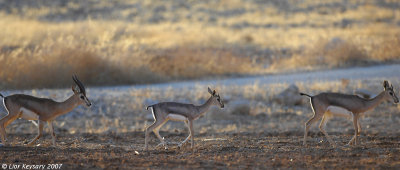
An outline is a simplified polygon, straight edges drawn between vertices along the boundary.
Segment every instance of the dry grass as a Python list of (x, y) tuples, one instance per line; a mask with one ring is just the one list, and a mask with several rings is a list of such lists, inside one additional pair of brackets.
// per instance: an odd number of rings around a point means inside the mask
[(89, 85), (107, 85), (149, 83), (188, 79), (259, 74), (310, 69), (321, 69), (390, 62), (398, 62), (400, 58), (399, 46), (400, 42), (400, 13), (398, 9), (389, 7), (399, 5), (395, 2), (373, 1), (369, 3), (329, 1), (325, 2), (305, 1), (267, 1), (263, 2), (247, 1), (217, 1), (203, 2), (173, 1), (149, 2), (133, 1), (98, 2), (92, 1), (80, 2), (46, 1), (31, 3), (24, 1), (15, 1), (7, 3), (0, 11), (0, 25), (3, 29), (0, 33), (0, 61), (2, 65), (0, 76), (0, 87), (5, 88), (28, 88), (65, 87), (71, 74), (76, 73)]
[[(197, 85), (193, 88), (187, 87), (180, 88), (164, 87), (118, 89), (90, 88), (88, 92), (89, 97), (94, 104), (93, 108), (78, 107), (70, 113), (57, 119), (54, 123), (60, 133), (68, 133), (72, 134), (79, 133), (122, 133), (136, 131), (142, 131), (154, 121), (150, 112), (143, 109), (148, 105), (165, 101), (173, 101), (196, 104), (201, 104), (208, 99), (207, 85)], [(304, 98), (304, 104), (297, 106), (287, 106), (274, 101), (273, 97), (286, 89), (290, 84), (283, 83), (271, 84), (256, 83), (243, 85), (221, 85), (213, 86), (221, 95), (225, 103), (226, 109), (220, 109), (216, 107), (211, 108), (204, 117), (195, 122), (196, 133), (252, 132), (262, 132), (266, 130), (279, 131), (297, 130), (313, 114), (309, 105), (308, 98)], [(381, 79), (368, 79), (370, 80), (331, 81), (299, 82), (295, 83), (301, 92), (316, 94), (327, 91), (352, 94), (356, 89), (366, 89), (376, 94), (382, 90)], [(383, 102), (378, 108), (366, 114), (364, 118), (367, 123), (376, 123), (377, 119), (389, 119), (389, 115), (395, 116), (399, 111), (399, 107), (394, 106), (391, 102)], [(21, 93), (44, 97), (50, 96), (59, 102), (72, 94), (70, 89), (64, 90), (26, 90)], [(18, 120), (7, 127), (7, 132), (11, 134), (16, 133), (25, 133), (36, 134), (36, 129), (33, 124), (25, 120)], [(162, 127), (163, 131), (186, 133), (187, 130), (182, 122), (170, 122)], [(352, 129), (351, 122), (338, 118), (334, 123), (347, 123), (343, 126), (329, 127), (330, 131), (343, 132), (343, 128)], [(245, 101), (249, 110), (247, 114), (239, 114), (241, 107), (235, 107), (236, 101)], [(399, 79), (389, 79), (394, 86), (400, 84)]]
[(249, 74), (254, 74), (258, 71), (251, 62), (250, 58), (242, 57), (231, 49), (218, 49), (212, 48), (190, 47), (184, 47), (163, 51), (159, 54), (154, 56), (149, 63), (149, 67), (153, 72), (160, 73), (164, 77), (169, 77), (175, 79), (192, 79), (201, 77), (205, 77), (226, 75)]

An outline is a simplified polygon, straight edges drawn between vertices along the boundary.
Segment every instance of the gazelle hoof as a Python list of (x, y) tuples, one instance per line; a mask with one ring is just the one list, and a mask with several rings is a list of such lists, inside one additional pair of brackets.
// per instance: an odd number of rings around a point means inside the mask
[(182, 142), (177, 145), (179, 146), (177, 147), (182, 148), (185, 143)]
[(165, 150), (168, 150), (168, 147), (166, 142), (161, 142), (163, 143), (160, 143), (156, 146), (160, 146), (160, 145), (164, 146)]

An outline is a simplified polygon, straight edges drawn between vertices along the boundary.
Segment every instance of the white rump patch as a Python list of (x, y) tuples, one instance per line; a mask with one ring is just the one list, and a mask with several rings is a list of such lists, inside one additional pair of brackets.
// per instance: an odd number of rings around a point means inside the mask
[(353, 115), (351, 111), (350, 111), (345, 108), (337, 106), (329, 106), (326, 110), (327, 113), (325, 114), (329, 114), (330, 117), (334, 116), (337, 117), (344, 117), (349, 119), (352, 118)]
[(167, 118), (168, 120), (179, 121), (186, 121), (187, 119), (187, 118), (181, 115), (177, 114), (168, 114)]
[(9, 112), (9, 111), (7, 107), (5, 102), (5, 98), (3, 98), (3, 103), (5, 110), (6, 108), (7, 114), (8, 116)]
[(21, 112), (21, 117), (19, 117), (27, 120), (38, 120), (39, 118), (39, 116), (34, 112), (32, 112), (32, 111), (22, 107), (20, 110), (22, 113)]
[(151, 108), (152, 115), (154, 120), (156, 120), (156, 119), (153, 107), (149, 107)]

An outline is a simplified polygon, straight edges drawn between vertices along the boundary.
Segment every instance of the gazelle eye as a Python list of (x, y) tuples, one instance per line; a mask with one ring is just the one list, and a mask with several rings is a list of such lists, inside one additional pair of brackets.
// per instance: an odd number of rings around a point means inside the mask
[(84, 99), (84, 96), (80, 96), (81, 99)]
[(393, 96), (393, 92), (389, 92), (389, 94)]

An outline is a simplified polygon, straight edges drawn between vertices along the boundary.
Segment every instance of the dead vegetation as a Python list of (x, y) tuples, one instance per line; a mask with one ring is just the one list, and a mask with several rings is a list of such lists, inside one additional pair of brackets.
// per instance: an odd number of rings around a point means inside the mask
[(64, 87), (71, 73), (77, 73), (87, 84), (94, 85), (136, 84), (216, 77), (250, 75), (289, 71), (310, 70), (369, 65), (379, 63), (399, 62), (400, 15), (398, 2), (386, 1), (372, 1), (368, 3), (348, 1), (339, 2), (333, 1), (240, 1), (161, 1), (152, 3), (132, 0), (107, 2), (87, 1), (41, 0), (34, 3), (19, 0), (15, 1), (2, 1), (0, 26), (4, 29), (0, 33), (0, 61), (2, 68), (0, 75), (0, 87), (5, 88), (29, 88)]

